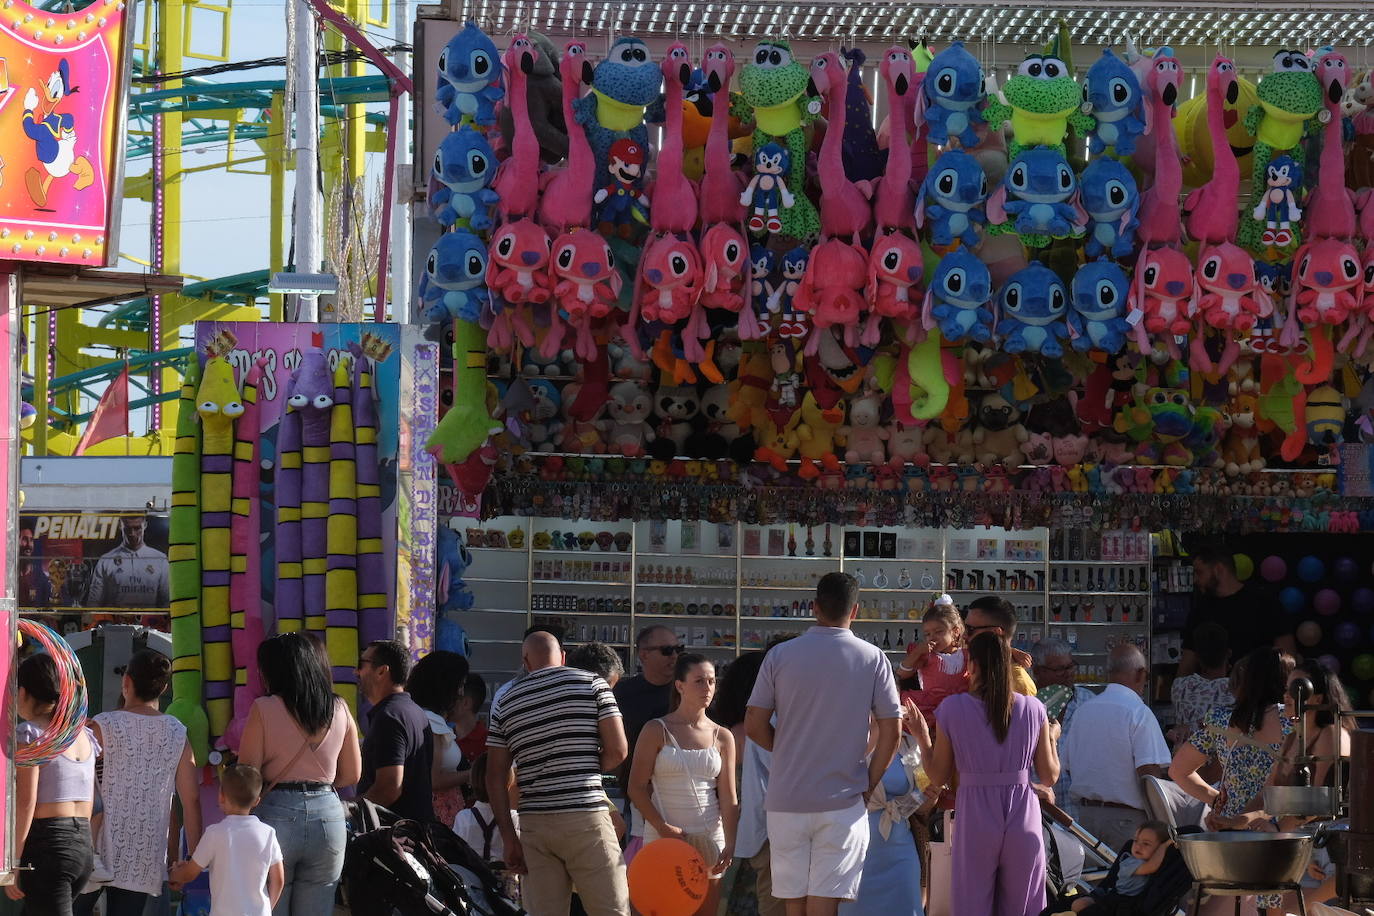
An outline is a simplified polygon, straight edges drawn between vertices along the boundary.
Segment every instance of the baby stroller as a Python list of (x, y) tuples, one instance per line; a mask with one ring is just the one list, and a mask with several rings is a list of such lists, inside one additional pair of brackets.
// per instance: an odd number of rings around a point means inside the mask
[[(1193, 886), (1193, 878), (1176, 846), (1168, 850), (1158, 870), (1149, 877), (1143, 892), (1132, 897), (1118, 899), (1129, 903), (1117, 906), (1114, 912), (1118, 916), (1173, 916)], [(1128, 843), (1117, 855), (1106, 875), (1097, 886), (1097, 891), (1111, 891), (1116, 885), (1121, 862), (1131, 849)], [(1074, 898), (1052, 901), (1041, 916), (1067, 911)], [(1178, 835), (1201, 832), (1201, 828), (1194, 826), (1177, 827)], [(1084, 914), (1092, 914), (1094, 908), (1089, 908)]]
[(345, 901), (354, 916), (522, 916), (524, 910), (501, 895), (500, 881), (483, 860), (448, 828), (436, 822), (425, 823), (401, 818), (365, 800), (349, 804), (350, 836), (346, 851), (343, 886)]

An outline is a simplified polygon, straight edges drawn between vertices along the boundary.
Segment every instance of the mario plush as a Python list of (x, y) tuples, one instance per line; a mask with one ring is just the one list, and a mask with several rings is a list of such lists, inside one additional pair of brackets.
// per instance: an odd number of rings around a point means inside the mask
[(597, 220), (601, 234), (605, 236), (619, 235), (629, 239), (636, 223), (648, 225), (649, 200), (638, 184), (643, 175), (645, 162), (645, 150), (641, 145), (629, 139), (622, 138), (614, 142), (610, 148), (608, 169), (613, 182), (594, 193), (594, 202), (598, 205)]
[(30, 168), (26, 174), (27, 189), (36, 207), (45, 209), (49, 191), (54, 179), (75, 175), (74, 189), (80, 190), (90, 186), (94, 180), (94, 170), (87, 157), (75, 155), (76, 138), (75, 119), (72, 114), (58, 114), (55, 110), (63, 98), (78, 91), (71, 83), (69, 62), (63, 58), (42, 87), (43, 99), (41, 108), (38, 93), (32, 88), (27, 90), (24, 100), (23, 130), (34, 143), (36, 155), (41, 167)]

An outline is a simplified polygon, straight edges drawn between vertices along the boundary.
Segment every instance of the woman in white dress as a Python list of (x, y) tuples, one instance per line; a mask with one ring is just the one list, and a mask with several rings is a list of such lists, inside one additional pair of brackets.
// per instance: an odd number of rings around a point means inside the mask
[(122, 670), (122, 708), (97, 715), (90, 723), (103, 750), (99, 792), (104, 808), (94, 840), (98, 866), (91, 880), (103, 886), (78, 898), (73, 909), (77, 916), (89, 915), (103, 892), (105, 916), (141, 916), (148, 899), (161, 896), (166, 878), (172, 796), (176, 795), (181, 803), (188, 855), (196, 848), (201, 832), (199, 774), (182, 722), (160, 711), (158, 701), (169, 685), (171, 660), (158, 652), (147, 648), (136, 653)]
[(460, 654), (436, 649), (420, 659), (412, 669), (405, 689), (426, 714), (433, 736), (433, 750), (431, 780), (435, 818), (452, 829), (457, 813), (465, 807), (460, 787), (468, 775), (459, 771), (463, 756), (451, 724), (457, 716), (469, 670), (468, 660)]

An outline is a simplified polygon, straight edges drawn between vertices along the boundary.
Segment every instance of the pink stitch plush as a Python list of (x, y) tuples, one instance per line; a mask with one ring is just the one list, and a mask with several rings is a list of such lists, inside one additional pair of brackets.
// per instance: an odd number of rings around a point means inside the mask
[(860, 235), (871, 226), (872, 212), (869, 201), (873, 189), (867, 181), (856, 183), (848, 179), (843, 167), (842, 149), (846, 115), (847, 78), (845, 69), (836, 53), (827, 52), (815, 57), (810, 68), (811, 80), (827, 103), (828, 121), (818, 160), (819, 181), (821, 186), (820, 213), (823, 238), (845, 238), (857, 243)]
[[(592, 333), (592, 322), (610, 313), (622, 289), (621, 275), (614, 265), (614, 257), (605, 239), (596, 232), (578, 231), (561, 234), (553, 244), (549, 264), (554, 283), (554, 299), (559, 308), (566, 312), (568, 324), (577, 332), (573, 350), (580, 360), (587, 362), (596, 360), (597, 350)], [(552, 316), (550, 333), (540, 351), (547, 357), (557, 352), (557, 345), (549, 346), (549, 338), (561, 339), (562, 333), (556, 308)]]
[[(812, 252), (802, 281), (794, 297), (793, 303), (795, 310), (812, 314), (816, 331), (838, 326), (843, 328), (846, 346), (858, 346), (859, 326), (865, 302), (863, 291), (867, 276), (867, 258), (862, 248), (837, 238), (831, 238), (817, 246)], [(820, 333), (811, 333), (808, 338), (804, 354), (814, 356), (819, 349)]]
[(552, 293), (547, 267), (550, 248), (549, 238), (543, 229), (527, 218), (504, 224), (494, 235), (489, 247), (490, 256), (487, 277), (487, 285), (491, 291), (498, 294), (508, 303), (543, 303), (548, 301)]
[(1321, 81), (1326, 118), (1317, 182), (1304, 208), (1304, 225), (1309, 239), (1327, 238), (1351, 240), (1357, 228), (1353, 194), (1346, 186), (1342, 130), (1342, 99), (1350, 75), (1346, 57), (1334, 51), (1328, 51), (1317, 58), (1314, 65), (1317, 78)]
[(1181, 242), (1182, 232), (1179, 198), (1182, 188), (1182, 165), (1172, 124), (1182, 76), (1182, 65), (1167, 48), (1156, 52), (1147, 82), (1149, 92), (1152, 128), (1156, 136), (1154, 180), (1141, 196), (1138, 236), (1145, 245), (1175, 245)]
[(1141, 354), (1148, 354), (1152, 348), (1150, 335), (1161, 336), (1170, 355), (1178, 359), (1181, 355), (1174, 336), (1187, 334), (1191, 329), (1189, 318), (1196, 305), (1196, 289), (1191, 263), (1181, 251), (1173, 248), (1143, 249), (1138, 258), (1132, 283), (1130, 308), (1135, 329), (1135, 339)]
[(1238, 223), (1238, 201), (1240, 170), (1226, 132), (1224, 105), (1234, 105), (1239, 95), (1239, 85), (1234, 62), (1218, 54), (1208, 71), (1206, 95), (1208, 127), (1212, 149), (1213, 163), (1212, 175), (1209, 181), (1189, 194), (1184, 206), (1189, 237), (1204, 243), (1234, 242)]
[(704, 172), (700, 187), (700, 202), (701, 220), (704, 225), (718, 223), (741, 224), (745, 215), (745, 207), (739, 202), (746, 183), (744, 177), (732, 169), (729, 131), (730, 109), (729, 89), (735, 66), (732, 52), (724, 44), (716, 44), (706, 50), (702, 65), (712, 97), (711, 122), (704, 155)]
[(1311, 346), (1312, 361), (1296, 370), (1295, 377), (1305, 385), (1322, 384), (1329, 380), (1334, 360), (1332, 326), (1342, 324), (1359, 312), (1363, 284), (1359, 254), (1349, 242), (1331, 238), (1307, 241), (1296, 253), (1291, 301), (1283, 336), (1293, 339), (1300, 333), (1299, 322), (1307, 328)]
[(540, 157), (539, 144), (528, 112), (527, 75), (533, 71), (540, 51), (524, 33), (515, 35), (503, 58), (514, 127), (511, 156), (502, 163), (493, 182), (493, 188), (500, 197), (497, 206), (504, 219), (511, 220), (536, 214), (539, 200), (539, 179)]
[[(1198, 287), (1197, 314), (1200, 326), (1193, 339), (1191, 352), (1193, 365), (1205, 373), (1224, 374), (1239, 356), (1239, 344), (1232, 330), (1250, 331), (1259, 319), (1273, 314), (1273, 302), (1257, 280), (1253, 257), (1230, 241), (1202, 248), (1195, 279)], [(1225, 338), (1221, 359), (1214, 362), (1205, 347), (1205, 328), (1217, 329)]]
[(665, 83), (665, 120), (657, 164), (657, 176), (650, 198), (655, 202), (649, 217), (655, 231), (663, 233), (683, 233), (691, 231), (696, 225), (698, 208), (696, 187), (683, 173), (683, 116), (682, 109), (683, 87), (691, 75), (691, 62), (686, 46), (678, 41), (668, 46), (661, 68)]
[(903, 324), (915, 323), (920, 311), (920, 291), (918, 287), (923, 271), (923, 256), (921, 246), (900, 231), (875, 238), (868, 261), (868, 279), (864, 294), (871, 308), (860, 341), (865, 346), (875, 346), (881, 338), (881, 320), (886, 317)]
[[(914, 214), (915, 196), (912, 189), (913, 162), (911, 146), (905, 142), (889, 143), (885, 174), (875, 184), (873, 213), (879, 235), (890, 229), (914, 231)], [(885, 53), (878, 69), (885, 85), (889, 114), (889, 129), (892, 136), (905, 139), (912, 130), (915, 99), (920, 93), (911, 53), (905, 48), (896, 45)]]
[(704, 268), (704, 280), (701, 301), (705, 307), (740, 312), (745, 306), (744, 295), (749, 265), (749, 246), (740, 231), (731, 224), (717, 223), (706, 230), (701, 239), (700, 251)]
[(595, 179), (595, 159), (583, 126), (575, 120), (573, 103), (581, 94), (583, 87), (590, 84), (593, 76), (592, 67), (586, 56), (586, 45), (578, 41), (570, 41), (565, 47), (560, 66), (562, 81), (562, 110), (568, 133), (569, 148), (566, 166), (552, 175), (540, 198), (540, 220), (550, 232), (561, 233), (573, 228), (586, 228), (590, 226), (592, 203), (592, 186)]
[(690, 241), (669, 235), (656, 237), (644, 252), (640, 265), (641, 284), (636, 299), (640, 318), (645, 322), (675, 323), (689, 317), (701, 294), (702, 272), (701, 260), (696, 248)]

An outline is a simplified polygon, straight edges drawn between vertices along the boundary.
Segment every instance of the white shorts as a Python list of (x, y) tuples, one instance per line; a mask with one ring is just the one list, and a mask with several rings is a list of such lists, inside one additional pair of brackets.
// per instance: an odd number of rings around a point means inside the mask
[(796, 899), (810, 896), (851, 900), (857, 897), (869, 839), (869, 826), (865, 805), (860, 801), (843, 810), (807, 813), (766, 812), (774, 897), (780, 899)]

